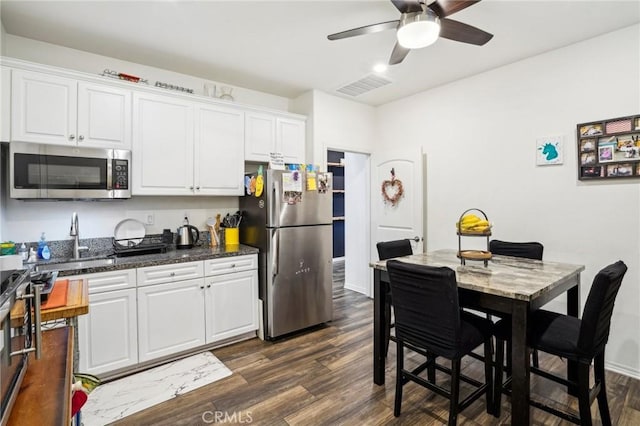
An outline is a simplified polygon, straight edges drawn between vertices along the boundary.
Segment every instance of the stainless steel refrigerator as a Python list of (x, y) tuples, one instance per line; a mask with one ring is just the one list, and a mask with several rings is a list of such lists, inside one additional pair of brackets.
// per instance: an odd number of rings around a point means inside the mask
[[(240, 198), (240, 208), (243, 214), (240, 230), (240, 243), (259, 248), (259, 293), (262, 306), (262, 338), (269, 339), (332, 320), (333, 315), (332, 292), (332, 177), (330, 173), (318, 175), (314, 182), (309, 182), (306, 173), (276, 170), (265, 170), (264, 175), (264, 188), (261, 196), (247, 195)], [(256, 173), (247, 175), (255, 178)]]

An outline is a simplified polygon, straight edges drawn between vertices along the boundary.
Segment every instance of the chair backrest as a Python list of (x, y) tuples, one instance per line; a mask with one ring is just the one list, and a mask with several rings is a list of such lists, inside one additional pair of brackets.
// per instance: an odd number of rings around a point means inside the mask
[(396, 338), (420, 347), (425, 348), (437, 355), (451, 359), (458, 356), (461, 338), (461, 324), (457, 285), (455, 272), (447, 267), (436, 267), (413, 264), (396, 260), (388, 260), (387, 267), (394, 306)]
[(601, 270), (595, 277), (586, 302), (583, 314), (578, 342), (578, 349), (583, 355), (591, 358), (603, 350), (608, 340), (611, 320), (615, 299), (622, 282), (624, 276), (627, 270), (627, 266), (621, 261), (617, 261)]
[(544, 247), (540, 242), (509, 242), (498, 240), (491, 240), (489, 246), (489, 250), (492, 254), (499, 255), (542, 260)]
[(386, 260), (391, 258), (409, 255), (413, 254), (412, 246), (411, 245), (410, 240), (406, 239), (396, 240), (382, 242), (378, 242), (376, 245), (379, 257), (379, 260)]

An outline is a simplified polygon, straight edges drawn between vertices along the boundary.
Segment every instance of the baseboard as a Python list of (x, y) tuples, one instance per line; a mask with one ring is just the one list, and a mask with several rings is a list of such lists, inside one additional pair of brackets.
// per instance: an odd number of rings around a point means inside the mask
[(346, 289), (351, 290), (357, 292), (366, 296), (368, 296), (366, 288), (359, 286), (352, 285), (348, 283), (345, 282), (344, 287)]
[(616, 373), (630, 377), (635, 379), (640, 380), (640, 371), (631, 369), (629, 367), (615, 363), (609, 362), (605, 362), (605, 369)]

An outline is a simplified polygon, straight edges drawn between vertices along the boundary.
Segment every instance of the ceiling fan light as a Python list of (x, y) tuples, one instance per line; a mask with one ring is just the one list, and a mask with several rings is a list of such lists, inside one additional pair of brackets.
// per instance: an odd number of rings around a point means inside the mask
[(425, 47), (431, 45), (438, 39), (440, 31), (440, 25), (438, 17), (429, 8), (422, 12), (403, 14), (397, 32), (397, 39), (399, 44), (403, 47), (410, 49), (415, 49)]

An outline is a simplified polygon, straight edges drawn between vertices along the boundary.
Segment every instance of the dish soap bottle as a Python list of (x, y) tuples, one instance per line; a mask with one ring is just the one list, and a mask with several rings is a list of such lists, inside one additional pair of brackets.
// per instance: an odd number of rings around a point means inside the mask
[[(38, 258), (48, 260), (50, 257), (50, 251), (46, 243), (46, 239), (45, 234), (46, 233), (42, 232), (41, 237), (38, 244), (37, 253)], [(43, 256), (47, 256), (46, 258)]]

